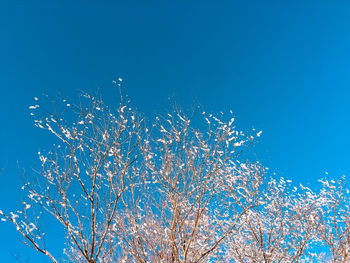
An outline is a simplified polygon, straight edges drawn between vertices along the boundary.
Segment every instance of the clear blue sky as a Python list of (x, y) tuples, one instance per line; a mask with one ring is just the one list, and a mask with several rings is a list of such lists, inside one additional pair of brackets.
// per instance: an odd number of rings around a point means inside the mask
[[(16, 161), (30, 173), (32, 168), (38, 167), (37, 150), (49, 148), (51, 136), (33, 126), (28, 109), (33, 102), (33, 98), (44, 93), (54, 95), (60, 92), (66, 97), (75, 97), (79, 89), (91, 90), (100, 87), (109, 104), (117, 99), (111, 80), (121, 77), (125, 80), (123, 88), (135, 105), (146, 114), (162, 113), (169, 103), (168, 97), (173, 95), (184, 108), (192, 106), (196, 100), (208, 111), (215, 112), (233, 110), (239, 127), (246, 131), (252, 128), (263, 130), (263, 135), (252, 151), (256, 153), (256, 158), (279, 174), (296, 182), (314, 186), (314, 182), (328, 171), (331, 178), (350, 173), (350, 103), (350, 2), (338, 0), (290, 1), (194, 1), (188, 0), (160, 1), (0, 1), (0, 106), (0, 167), (5, 168), (0, 178), (0, 209), (7, 211), (20, 203), (20, 174)], [(0, 224), (0, 262), (16, 262), (12, 254), (17, 254), (34, 262), (46, 262), (19, 243), (14, 229), (7, 224)], [(50, 230), (50, 222), (46, 227)]]

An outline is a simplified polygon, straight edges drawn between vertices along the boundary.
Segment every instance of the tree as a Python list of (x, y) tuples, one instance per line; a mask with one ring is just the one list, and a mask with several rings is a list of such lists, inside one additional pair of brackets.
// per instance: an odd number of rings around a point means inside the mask
[(319, 209), (320, 217), (320, 226), (318, 229), (318, 237), (327, 247), (330, 253), (324, 256), (324, 261), (337, 263), (340, 262), (350, 262), (350, 214), (349, 203), (350, 205), (349, 191), (345, 186), (345, 176), (336, 182), (333, 180), (320, 180), (323, 186), (319, 196), (321, 209)]
[[(349, 210), (347, 205), (338, 206), (347, 193), (323, 180), (324, 188), (318, 195), (305, 187), (291, 188), (290, 181), (269, 179), (265, 176), (266, 170), (261, 164), (241, 160), (240, 155), (262, 132), (254, 136), (246, 135), (234, 128), (234, 118), (217, 117), (205, 113), (188, 117), (177, 109), (166, 115), (157, 117), (151, 126), (122, 99), (118, 109), (114, 110), (107, 107), (99, 97), (83, 93), (79, 104), (70, 104), (61, 99), (62, 109), (35, 119), (35, 125), (52, 133), (58, 141), (46, 154), (40, 152), (41, 170), (35, 183), (25, 183), (23, 188), (27, 193), (28, 200), (23, 203), (23, 211), (6, 213), (0, 211), (3, 220), (12, 222), (27, 245), (44, 254), (53, 262), (59, 262), (62, 257), (54, 254), (45, 244), (40, 225), (40, 210), (49, 215), (60, 224), (67, 239), (64, 261), (93, 263), (102, 262), (308, 262), (328, 258), (320, 252), (331, 254), (331, 262), (345, 262), (348, 258), (348, 228)], [(34, 116), (39, 116), (40, 105), (30, 106)], [(329, 214), (334, 215), (334, 220), (329, 220)]]
[(231, 236), (229, 241), (230, 245), (230, 253), (229, 257), (234, 257), (237, 262), (310, 262), (316, 260), (313, 249), (317, 242), (315, 239), (317, 230), (320, 225), (317, 212), (318, 201), (317, 196), (309, 189), (304, 187), (291, 189), (290, 185), (291, 181), (280, 178), (279, 181), (272, 179), (266, 183), (266, 187), (253, 207), (249, 212), (245, 214), (240, 223), (241, 228), (238, 234)]

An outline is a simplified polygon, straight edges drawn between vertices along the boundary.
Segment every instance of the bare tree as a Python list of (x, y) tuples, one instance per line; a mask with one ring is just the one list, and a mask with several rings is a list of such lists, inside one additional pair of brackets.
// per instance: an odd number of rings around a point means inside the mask
[[(145, 144), (141, 144), (144, 134), (141, 120), (134, 116), (126, 105), (121, 105), (115, 114), (105, 107), (100, 99), (84, 94), (82, 100), (89, 100), (88, 105), (72, 105), (63, 100), (66, 108), (61, 114), (56, 113), (35, 121), (36, 126), (50, 131), (59, 141), (47, 155), (39, 152), (39, 156), (42, 166), (40, 177), (35, 185), (28, 183), (24, 185), (32, 204), (25, 203), (21, 213), (11, 213), (7, 215), (1, 212), (4, 218), (12, 222), (24, 238), (25, 244), (46, 255), (54, 262), (59, 262), (45, 246), (36, 215), (29, 213), (33, 206), (41, 208), (59, 222), (62, 226), (70, 243), (66, 251), (73, 262), (79, 261), (90, 262), (103, 262), (113, 249), (113, 238), (110, 234), (112, 224), (120, 205), (121, 196), (135, 186), (143, 176), (142, 156)], [(38, 110), (39, 105), (29, 107), (34, 110)]]
[(279, 181), (272, 179), (266, 183), (266, 187), (262, 189), (262, 193), (257, 201), (255, 206), (242, 218), (240, 231), (235, 235), (231, 236), (230, 243), (230, 253), (229, 257), (234, 258), (238, 262), (312, 262), (315, 258), (312, 249), (316, 243), (315, 239), (316, 235), (316, 231), (319, 226), (317, 210), (317, 196), (307, 188), (301, 186), (301, 189), (294, 188), (290, 188), (291, 181), (281, 178)]
[(162, 122), (159, 118), (155, 129), (160, 132), (152, 137), (155, 143), (147, 161), (148, 173), (150, 177), (143, 189), (139, 193), (139, 198), (133, 197), (126, 207), (129, 207), (126, 214), (116, 218), (122, 221), (117, 229), (116, 234), (121, 234), (123, 248), (128, 256), (132, 255), (133, 260), (137, 262), (203, 262), (222, 258), (226, 240), (234, 231), (240, 218), (253, 206), (264, 170), (258, 165), (245, 165), (233, 162), (246, 143), (250, 143), (253, 138), (248, 138), (232, 128), (233, 119), (226, 123), (213, 116), (205, 117), (207, 127), (206, 133), (202, 133), (190, 126), (191, 121), (176, 111), (176, 116), (170, 115)]
[(323, 187), (320, 192), (319, 198), (320, 206), (319, 212), (320, 214), (320, 226), (318, 229), (319, 240), (322, 241), (327, 253), (324, 257), (324, 262), (341, 263), (350, 262), (350, 213), (349, 204), (350, 206), (349, 190), (344, 186), (346, 186), (344, 177), (338, 181), (330, 180), (321, 180)]
[[(240, 155), (260, 134), (246, 135), (236, 129), (233, 118), (219, 117), (204, 113), (189, 118), (176, 108), (169, 115), (157, 117), (151, 126), (123, 100), (116, 110), (109, 109), (99, 97), (83, 94), (78, 105), (62, 100), (63, 110), (54, 102), (54, 112), (35, 119), (35, 125), (50, 132), (57, 140), (52, 149), (46, 153), (38, 152), (42, 166), (34, 183), (25, 183), (23, 189), (27, 192), (28, 200), (24, 202), (22, 211), (5, 213), (0, 210), (1, 220), (12, 222), (26, 244), (46, 256), (53, 262), (60, 262), (63, 255), (55, 255), (45, 244), (45, 237), (40, 226), (41, 211), (56, 220), (65, 234), (67, 241), (64, 248), (64, 260), (70, 262), (143, 262), (310, 262), (328, 258), (332, 255), (332, 262), (344, 262), (348, 261), (349, 235), (349, 208), (345, 197), (346, 189), (323, 180), (324, 189), (318, 195), (305, 187), (293, 188), (288, 180), (267, 179), (265, 175), (266, 169), (258, 163), (243, 161)], [(41, 107), (35, 105), (30, 107), (36, 117)]]

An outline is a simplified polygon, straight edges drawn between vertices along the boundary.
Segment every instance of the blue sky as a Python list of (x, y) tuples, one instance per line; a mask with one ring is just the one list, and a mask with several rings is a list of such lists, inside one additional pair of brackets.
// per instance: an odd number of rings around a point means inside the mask
[[(48, 134), (34, 127), (27, 107), (33, 103), (33, 98), (44, 93), (54, 96), (60, 92), (64, 97), (76, 98), (79, 89), (90, 90), (100, 88), (108, 104), (112, 104), (118, 97), (111, 81), (121, 76), (124, 80), (123, 89), (138, 109), (148, 115), (163, 113), (169, 104), (169, 96), (174, 98), (184, 108), (189, 108), (198, 102), (206, 111), (215, 112), (233, 110), (238, 127), (246, 131), (255, 128), (263, 131), (262, 137), (251, 151), (257, 159), (277, 173), (294, 181), (315, 187), (314, 182), (328, 172), (330, 177), (337, 177), (343, 174), (350, 174), (349, 150), (350, 146), (350, 1), (303, 1), (152, 1), (1, 1), (0, 9), (0, 106), (0, 166), (3, 170), (0, 179), (0, 208), (6, 211), (17, 206), (21, 199), (20, 186), (20, 174), (23, 167), (29, 175), (32, 168), (38, 167), (37, 150), (48, 149), (52, 139)], [(0, 240), (1, 262), (16, 262), (12, 254), (17, 254), (24, 258), (30, 257), (29, 262), (47, 262), (23, 246), (18, 240), (14, 229), (7, 224), (0, 224), (0, 233), (7, 237)]]

